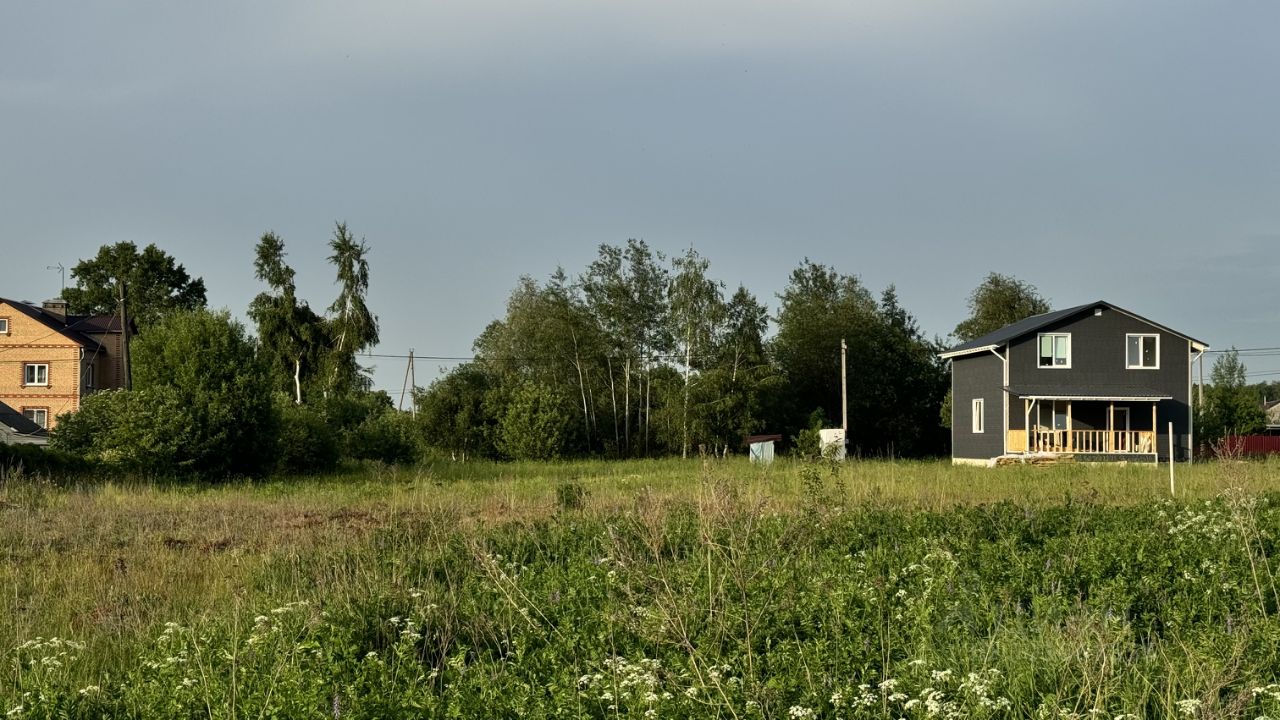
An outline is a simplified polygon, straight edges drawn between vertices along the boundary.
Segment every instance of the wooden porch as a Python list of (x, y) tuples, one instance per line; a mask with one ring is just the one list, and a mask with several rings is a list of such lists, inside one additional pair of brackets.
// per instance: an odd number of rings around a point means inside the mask
[[(1024, 429), (1009, 429), (1006, 438), (1006, 453), (1042, 453), (1120, 455), (1157, 455), (1157, 413), (1158, 399), (1150, 400), (1150, 430), (1132, 430), (1130, 406), (1138, 398), (1123, 398), (1127, 405), (1116, 407), (1117, 398), (1064, 398), (1024, 397)], [(1094, 428), (1076, 426), (1075, 402), (1083, 400), (1095, 410), (1101, 402), (1106, 402), (1104, 423), (1096, 423)], [(1040, 405), (1050, 401), (1048, 419), (1041, 416)], [(1096, 429), (1098, 424), (1104, 425), (1106, 429)], [(1065, 413), (1059, 413), (1065, 404)]]
[(1007, 438), (1007, 446), (1010, 452), (1049, 453), (1154, 454), (1155, 438), (1153, 431), (1122, 430), (1118, 431), (1094, 430), (1032, 430), (1029, 437), (1026, 430), (1010, 429)]

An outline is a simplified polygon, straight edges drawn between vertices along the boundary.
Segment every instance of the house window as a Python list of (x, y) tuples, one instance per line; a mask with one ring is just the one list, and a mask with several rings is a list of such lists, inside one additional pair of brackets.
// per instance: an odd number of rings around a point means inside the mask
[(33, 386), (48, 386), (48, 364), (40, 364), (32, 363), (24, 365), (24, 385)]
[(0, 334), (9, 334), (9, 319), (6, 317), (0, 317)]
[(1057, 400), (1042, 400), (1037, 403), (1038, 407), (1037, 414), (1037, 429), (1041, 431), (1062, 430), (1067, 430), (1067, 402)]
[(23, 413), (25, 417), (38, 425), (42, 428), (47, 428), (48, 424), (48, 408), (24, 408)]
[(1070, 368), (1071, 364), (1070, 357), (1070, 334), (1058, 333), (1047, 333), (1038, 335), (1038, 366), (1042, 368)]
[(1127, 346), (1126, 353), (1126, 369), (1159, 369), (1159, 334), (1127, 334), (1126, 339)]
[(974, 399), (972, 402), (972, 432), (976, 434), (984, 433), (985, 424), (984, 415), (984, 399)]
[(84, 387), (86, 391), (94, 389), (94, 379), (95, 381), (94, 366), (91, 364), (87, 364), (83, 373), (84, 381)]

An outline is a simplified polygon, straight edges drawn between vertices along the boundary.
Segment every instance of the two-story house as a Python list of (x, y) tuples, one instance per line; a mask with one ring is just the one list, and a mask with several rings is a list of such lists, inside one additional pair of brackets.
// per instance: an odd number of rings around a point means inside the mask
[(1070, 454), (1090, 461), (1168, 458), (1169, 423), (1173, 423), (1174, 459), (1190, 459), (1193, 446), (1192, 365), (1208, 348), (1207, 344), (1104, 301), (1096, 302), (1027, 318), (941, 353), (952, 365), (952, 462), (984, 464), (1001, 455), (1041, 453)]
[(124, 339), (119, 318), (111, 316), (68, 316), (66, 302), (59, 299), (47, 301), (40, 305), (0, 298), (0, 401), (44, 429), (55, 427), (57, 415), (77, 410), (86, 395), (98, 389), (115, 388), (124, 386), (123, 367), (121, 361)]

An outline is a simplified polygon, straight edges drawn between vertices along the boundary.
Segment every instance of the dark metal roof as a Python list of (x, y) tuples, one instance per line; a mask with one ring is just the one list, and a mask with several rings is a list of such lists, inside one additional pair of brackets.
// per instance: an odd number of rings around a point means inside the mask
[(46, 430), (11, 407), (0, 401), (0, 423), (18, 434), (41, 437), (49, 435)]
[[(100, 343), (75, 329), (61, 318), (47, 313), (41, 308), (22, 301), (15, 301), (0, 297), (0, 303), (6, 303), (22, 313), (90, 350), (102, 350)], [(85, 320), (83, 317), (71, 316), (71, 321)]]
[(784, 437), (780, 434), (764, 434), (760, 435), (744, 436), (743, 445), (749, 445), (760, 442), (781, 441)]
[(1169, 393), (1135, 385), (1105, 385), (1091, 384), (1069, 385), (1043, 385), (1021, 384), (1004, 388), (1014, 396), (1026, 398), (1099, 400), (1159, 400), (1173, 398)]
[(1011, 341), (1067, 318), (1101, 307), (1125, 314), (1159, 329), (1207, 347), (1205, 343), (1105, 301), (1099, 301), (1029, 317), (972, 340), (957, 345), (941, 354), (945, 357), (967, 354), (1005, 345)]

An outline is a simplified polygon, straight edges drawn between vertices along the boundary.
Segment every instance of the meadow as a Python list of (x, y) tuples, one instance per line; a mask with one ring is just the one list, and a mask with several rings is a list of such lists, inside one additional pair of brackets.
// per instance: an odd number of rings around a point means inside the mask
[(930, 462), (779, 462), (765, 469), (734, 459), (534, 464), (438, 463), (400, 469), (367, 466), (329, 477), (201, 486), (139, 481), (61, 485), (9, 469), (0, 482), (0, 717), (382, 718), (409, 717), (1041, 718), (1280, 717), (1280, 599), (1274, 558), (1280, 525), (1280, 463), (1230, 462), (1178, 467), (1176, 496), (1170, 498), (1166, 465), (961, 468)]

